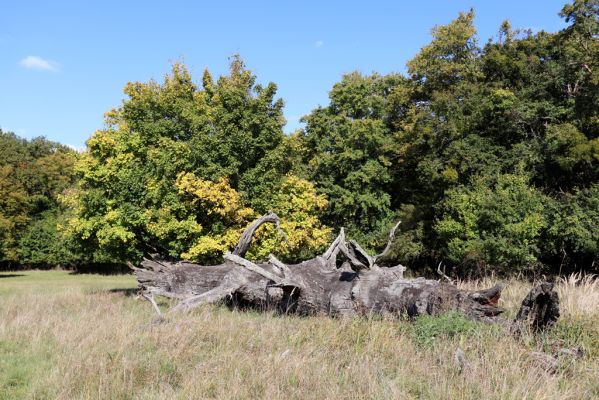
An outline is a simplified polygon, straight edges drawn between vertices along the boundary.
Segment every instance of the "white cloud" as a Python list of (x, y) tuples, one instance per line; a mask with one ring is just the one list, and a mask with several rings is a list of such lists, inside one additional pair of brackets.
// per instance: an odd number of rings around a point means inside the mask
[(324, 41), (320, 40), (319, 40), (315, 42), (314, 46), (317, 48), (319, 48), (323, 46), (324, 45)]
[(77, 146), (70, 144), (65, 144), (66, 146), (75, 151), (78, 153), (82, 153), (86, 151), (86, 147), (84, 146)]
[(56, 62), (49, 61), (37, 56), (32, 56), (30, 55), (25, 58), (18, 63), (25, 68), (29, 69), (47, 71), (57, 71), (58, 69)]

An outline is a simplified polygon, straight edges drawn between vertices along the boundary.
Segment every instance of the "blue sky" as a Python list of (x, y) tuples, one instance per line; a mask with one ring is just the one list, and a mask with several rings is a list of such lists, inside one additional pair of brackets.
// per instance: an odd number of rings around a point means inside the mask
[(199, 82), (203, 68), (208, 67), (214, 76), (226, 73), (230, 54), (239, 53), (261, 82), (274, 81), (279, 87), (278, 95), (285, 100), (286, 131), (292, 131), (299, 126), (298, 119), (319, 105), (328, 104), (328, 92), (344, 73), (356, 70), (366, 73), (404, 71), (405, 65), (430, 38), (430, 29), (435, 25), (448, 23), (460, 12), (474, 7), (480, 43), (494, 36), (501, 22), (507, 18), (516, 27), (553, 31), (561, 29), (565, 25), (557, 14), (565, 2), (552, 0), (388, 1), (225, 1), (204, 3), (197, 1), (71, 1), (22, 1), (5, 1), (0, 4), (0, 127), (28, 138), (44, 135), (50, 139), (81, 148), (92, 133), (103, 126), (103, 113), (119, 105), (124, 97), (122, 89), (128, 81), (146, 81), (152, 78), (159, 79), (169, 70), (171, 61), (183, 59)]

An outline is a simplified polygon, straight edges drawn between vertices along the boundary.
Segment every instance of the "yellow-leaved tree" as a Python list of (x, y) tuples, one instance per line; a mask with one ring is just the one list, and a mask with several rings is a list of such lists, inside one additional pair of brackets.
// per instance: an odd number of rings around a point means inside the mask
[(307, 259), (325, 248), (329, 241), (331, 234), (331, 228), (323, 224), (318, 217), (322, 210), (327, 206), (328, 202), (325, 196), (317, 193), (313, 184), (289, 173), (275, 189), (272, 196), (272, 209), (281, 219), (281, 228), (288, 237), (284, 237), (271, 225), (264, 225), (261, 231), (256, 235), (255, 242), (248, 252), (249, 258), (263, 259), (271, 253), (285, 260), (296, 261)]
[[(257, 232), (248, 254), (248, 258), (263, 259), (271, 253), (288, 260), (294, 260), (314, 254), (325, 247), (330, 237), (331, 229), (321, 223), (317, 215), (327, 204), (326, 198), (322, 195), (317, 194), (313, 184), (289, 173), (272, 192), (271, 203), (271, 210), (278, 214), (281, 219), (281, 229), (285, 232), (286, 238), (272, 225), (263, 225)], [(239, 193), (231, 187), (227, 179), (223, 178), (215, 182), (198, 178), (192, 173), (180, 173), (176, 183), (181, 195), (188, 196), (188, 201), (196, 207), (196, 213), (200, 218), (211, 219), (210, 231), (205, 231), (181, 257), (195, 261), (219, 259), (224, 252), (233, 248), (238, 241), (243, 231), (252, 220), (260, 216), (257, 212), (243, 204)]]

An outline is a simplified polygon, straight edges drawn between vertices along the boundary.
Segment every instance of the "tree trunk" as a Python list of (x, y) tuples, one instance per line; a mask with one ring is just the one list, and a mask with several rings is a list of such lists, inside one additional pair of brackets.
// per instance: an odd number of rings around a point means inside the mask
[(275, 213), (269, 213), (249, 226), (233, 253), (227, 253), (223, 265), (204, 266), (187, 262), (169, 262), (158, 259), (145, 259), (139, 267), (132, 266), (144, 296), (161, 295), (181, 301), (168, 312), (187, 310), (204, 303), (229, 302), (236, 305), (261, 309), (275, 309), (282, 313), (341, 315), (368, 315), (372, 314), (415, 317), (421, 315), (437, 315), (452, 311), (458, 311), (475, 320), (500, 323), (521, 330), (524, 324), (534, 331), (553, 325), (559, 316), (559, 301), (552, 284), (544, 283), (533, 288), (524, 301), (515, 321), (509, 321), (499, 317), (503, 311), (498, 305), (503, 285), (480, 291), (465, 291), (448, 282), (421, 278), (407, 279), (403, 277), (404, 267), (400, 265), (389, 268), (378, 267), (377, 262), (389, 249), (398, 225), (394, 227), (389, 236), (389, 241), (383, 253), (372, 257), (353, 241), (346, 241), (343, 229), (327, 250), (321, 255), (298, 264), (285, 264), (271, 255), (267, 262), (256, 264), (242, 257), (249, 247), (254, 232), (265, 222), (279, 223)]

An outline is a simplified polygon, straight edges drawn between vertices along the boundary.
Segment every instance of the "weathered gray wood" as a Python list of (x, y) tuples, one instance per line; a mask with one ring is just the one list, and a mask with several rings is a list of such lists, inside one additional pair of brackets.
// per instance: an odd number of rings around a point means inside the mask
[(522, 302), (521, 307), (515, 320), (528, 327), (534, 332), (553, 326), (560, 316), (558, 293), (554, 289), (554, 284), (545, 282), (538, 285), (531, 290)]
[[(448, 282), (421, 278), (407, 279), (403, 277), (404, 267), (400, 265), (389, 268), (382, 268), (376, 264), (377, 256), (370, 256), (355, 242), (346, 242), (343, 230), (324, 254), (298, 264), (285, 264), (271, 255), (266, 263), (255, 263), (244, 258), (241, 254), (227, 253), (223, 265), (204, 266), (186, 262), (173, 263), (160, 260), (144, 260), (139, 267), (133, 267), (143, 293), (181, 299), (171, 312), (188, 310), (201, 304), (233, 300), (244, 306), (262, 309), (276, 309), (283, 313), (342, 315), (368, 315), (372, 314), (415, 317), (421, 315), (437, 315), (451, 311), (458, 311), (475, 320), (500, 323), (507, 326), (528, 324), (534, 331), (552, 325), (559, 316), (559, 301), (552, 285), (542, 284), (534, 288), (524, 300), (516, 321), (506, 321), (499, 316), (503, 311), (498, 305), (503, 285), (480, 291), (465, 291)], [(246, 232), (236, 249), (245, 252), (258, 225), (254, 222)], [(276, 215), (270, 213), (258, 221), (267, 222), (278, 222)], [(389, 237), (392, 241), (397, 224)]]

